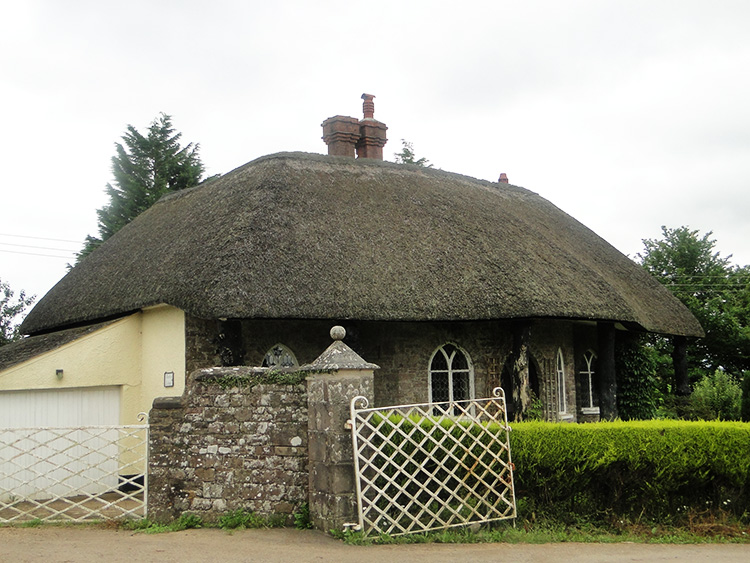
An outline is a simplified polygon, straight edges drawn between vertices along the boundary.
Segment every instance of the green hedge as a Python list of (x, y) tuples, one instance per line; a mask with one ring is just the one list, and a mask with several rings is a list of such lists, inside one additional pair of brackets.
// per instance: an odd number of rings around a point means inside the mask
[[(583, 522), (609, 524), (622, 519), (679, 523), (690, 515), (723, 512), (744, 520), (750, 520), (750, 424), (737, 422), (698, 422), (653, 420), (580, 424), (529, 422), (512, 424), (510, 440), (519, 517), (528, 519), (532, 514), (568, 523)], [(387, 445), (382, 451), (393, 460), (379, 480), (381, 487), (389, 479), (395, 487), (408, 491), (415, 489), (402, 471), (426, 470), (413, 476), (420, 482), (427, 474), (442, 481), (441, 469), (457, 469), (456, 463), (439, 451), (426, 455), (434, 447), (426, 440), (416, 453), (413, 445), (402, 444), (400, 433), (393, 430), (396, 424), (418, 441), (436, 422), (430, 419), (403, 420), (399, 415), (380, 420), (382, 434), (392, 434), (393, 443), (415, 456), (411, 461)], [(474, 442), (465, 466), (474, 466), (477, 459), (490, 464), (493, 456), (506, 457), (500, 447), (488, 449)], [(465, 428), (469, 423), (442, 419), (440, 423), (453, 438), (468, 445), (470, 441), (459, 425)], [(495, 488), (485, 476), (465, 475), (459, 470), (459, 478), (480, 492)], [(494, 425), (489, 434), (503, 432), (499, 426)], [(472, 427), (468, 432), (476, 437), (480, 429)], [(452, 488), (459, 485), (448, 479), (445, 484)], [(488, 437), (484, 432), (482, 442), (487, 443)]]
[(511, 449), (515, 470), (515, 485), (521, 516), (532, 511), (555, 518), (597, 521), (620, 518), (674, 521), (691, 512), (725, 511), (739, 518), (750, 516), (750, 424), (731, 422), (636, 421), (588, 424), (518, 423), (512, 425)]

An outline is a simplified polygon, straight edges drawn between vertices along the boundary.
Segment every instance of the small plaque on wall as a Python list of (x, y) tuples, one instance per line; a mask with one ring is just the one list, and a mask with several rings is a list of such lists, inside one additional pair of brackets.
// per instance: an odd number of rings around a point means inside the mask
[(173, 387), (174, 385), (174, 372), (169, 371), (171, 372), (164, 372), (164, 387)]

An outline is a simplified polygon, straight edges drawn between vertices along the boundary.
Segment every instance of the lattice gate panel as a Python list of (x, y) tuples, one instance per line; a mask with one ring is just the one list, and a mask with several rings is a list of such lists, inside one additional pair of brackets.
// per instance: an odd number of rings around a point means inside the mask
[(69, 428), (0, 428), (0, 522), (21, 522), (34, 519), (49, 521), (78, 521), (132, 517), (142, 518), (146, 516), (148, 425), (130, 425), (126, 426), (92, 426)]
[(516, 508), (505, 398), (501, 388), (495, 388), (494, 397), (444, 403), (431, 403), (369, 409), (365, 397), (356, 397), (351, 404), (351, 419), (359, 515), (358, 529), (366, 533), (398, 535), (515, 518)]

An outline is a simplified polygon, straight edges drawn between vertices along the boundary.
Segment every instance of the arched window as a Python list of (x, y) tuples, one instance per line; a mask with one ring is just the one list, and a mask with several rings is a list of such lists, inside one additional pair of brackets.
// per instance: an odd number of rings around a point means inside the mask
[(558, 396), (558, 413), (567, 413), (566, 384), (564, 361), (562, 350), (558, 348), (556, 359), (556, 376)]
[(265, 354), (262, 366), (265, 367), (282, 367), (286, 368), (293, 367), (298, 367), (298, 362), (293, 352), (289, 348), (280, 343), (275, 345)]
[(468, 354), (453, 344), (445, 344), (435, 351), (430, 361), (429, 372), (429, 388), (430, 402), (436, 403), (443, 402), (452, 402), (472, 399), (474, 395), (474, 379), (473, 368)]
[(591, 350), (587, 350), (582, 357), (583, 361), (579, 372), (581, 391), (581, 405), (583, 414), (595, 414), (599, 412), (598, 403), (598, 395), (596, 391), (596, 381), (595, 377), (596, 371), (596, 354)]

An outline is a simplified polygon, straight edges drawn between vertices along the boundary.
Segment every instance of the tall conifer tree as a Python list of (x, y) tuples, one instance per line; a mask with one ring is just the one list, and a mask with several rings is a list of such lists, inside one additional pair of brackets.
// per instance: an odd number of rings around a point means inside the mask
[(135, 127), (129, 124), (120, 144), (116, 143), (116, 154), (112, 159), (113, 183), (106, 186), (106, 192), (110, 199), (108, 204), (97, 210), (99, 237), (87, 236), (84, 247), (77, 257), (79, 261), (91, 252), (103, 242), (152, 205), (164, 194), (195, 186), (200, 182), (205, 169), (199, 157), (199, 145), (191, 143), (181, 147), (179, 142), (181, 134), (175, 132), (169, 115), (163, 113), (150, 124), (146, 135), (141, 134)]

